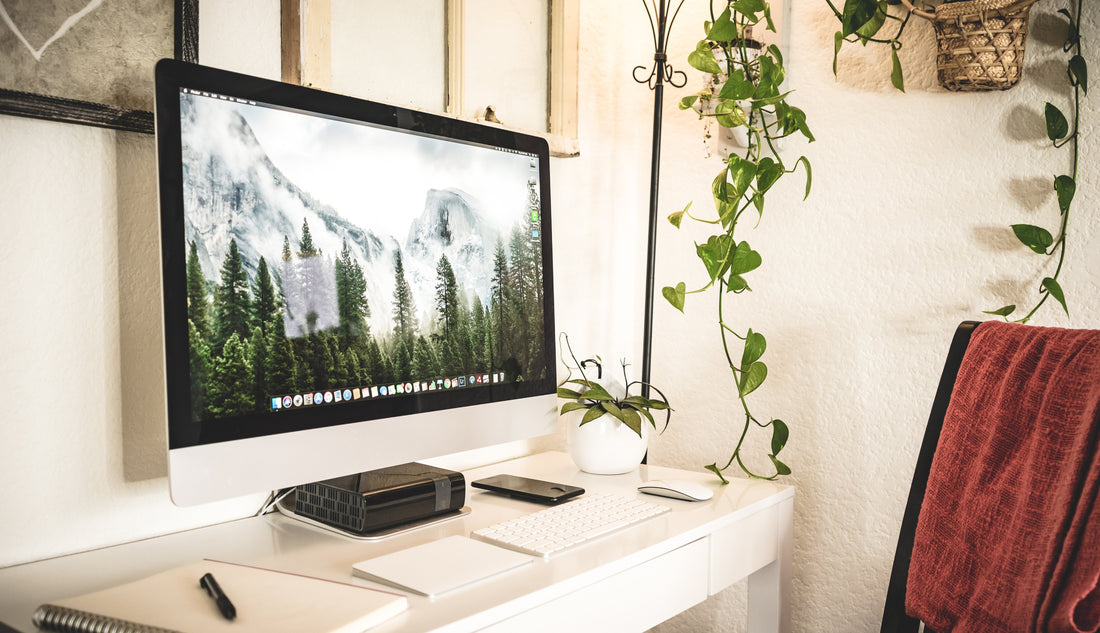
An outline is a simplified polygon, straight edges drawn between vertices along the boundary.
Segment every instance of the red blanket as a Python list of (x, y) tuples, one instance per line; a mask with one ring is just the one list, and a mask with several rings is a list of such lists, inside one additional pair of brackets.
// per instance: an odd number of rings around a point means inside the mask
[(1026, 632), (1031, 633), (1096, 632), (1100, 626), (1100, 393), (1100, 331), (1054, 329), (986, 321), (975, 330), (960, 369), (937, 448), (916, 531), (907, 589), (906, 611), (938, 633)]

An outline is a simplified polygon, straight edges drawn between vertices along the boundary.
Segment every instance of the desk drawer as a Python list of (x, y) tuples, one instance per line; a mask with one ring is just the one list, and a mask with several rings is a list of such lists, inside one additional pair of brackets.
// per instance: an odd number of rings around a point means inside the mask
[(710, 579), (709, 594), (713, 595), (775, 560), (778, 554), (779, 513), (777, 506), (772, 506), (711, 534), (710, 569)]
[(492, 626), (482, 629), (482, 633), (559, 633), (563, 631), (644, 631), (707, 599), (707, 567), (709, 550), (706, 539), (700, 539), (675, 550)]

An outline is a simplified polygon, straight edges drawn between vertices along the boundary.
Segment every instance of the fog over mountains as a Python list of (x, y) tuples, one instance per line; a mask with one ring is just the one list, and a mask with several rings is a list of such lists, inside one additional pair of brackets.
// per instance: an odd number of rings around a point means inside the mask
[[(261, 255), (276, 277), (281, 267), (284, 235), (289, 238), (291, 250), (297, 252), (303, 219), (308, 223), (314, 243), (329, 263), (335, 260), (346, 238), (350, 251), (363, 270), (371, 314), (368, 322), (375, 336), (387, 336), (393, 328), (394, 253), (401, 248), (406, 280), (412, 289), (422, 328), (433, 321), (437, 262), (443, 253), (449, 259), (461, 290), (469, 301), (476, 295), (488, 306), (494, 250), (498, 240), (513, 228), (490, 223), (474, 197), (457, 188), (430, 189), (422, 202), (423, 213), (411, 223), (407, 235), (382, 234), (348, 219), (389, 211), (370, 209), (371, 192), (363, 190), (363, 209), (341, 211), (319, 200), (287, 178), (267, 154), (246, 120), (226, 102), (185, 95), (182, 110), (185, 231), (188, 240), (195, 240), (205, 279), (217, 281), (230, 241), (235, 239), (251, 280)], [(517, 209), (516, 223), (521, 222), (523, 209)]]

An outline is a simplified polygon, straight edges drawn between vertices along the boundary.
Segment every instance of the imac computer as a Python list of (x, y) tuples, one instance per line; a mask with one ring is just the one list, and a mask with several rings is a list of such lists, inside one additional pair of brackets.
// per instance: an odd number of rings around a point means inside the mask
[(544, 139), (507, 130), (166, 59), (156, 69), (156, 133), (159, 182), (170, 492), (174, 503), (187, 505), (278, 489), (551, 433), (556, 427), (555, 368), (548, 147)]

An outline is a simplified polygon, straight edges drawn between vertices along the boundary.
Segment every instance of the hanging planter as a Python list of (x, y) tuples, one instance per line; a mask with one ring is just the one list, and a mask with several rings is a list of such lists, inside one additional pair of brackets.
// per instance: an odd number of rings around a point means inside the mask
[(1028, 26), (1030, 8), (1036, 0), (966, 0), (939, 4), (932, 12), (915, 8), (910, 0), (901, 0), (911, 13), (932, 22), (938, 43), (937, 62), (937, 76), (941, 85), (949, 91), (981, 91), (1006, 90), (1017, 84), (1021, 78)]

